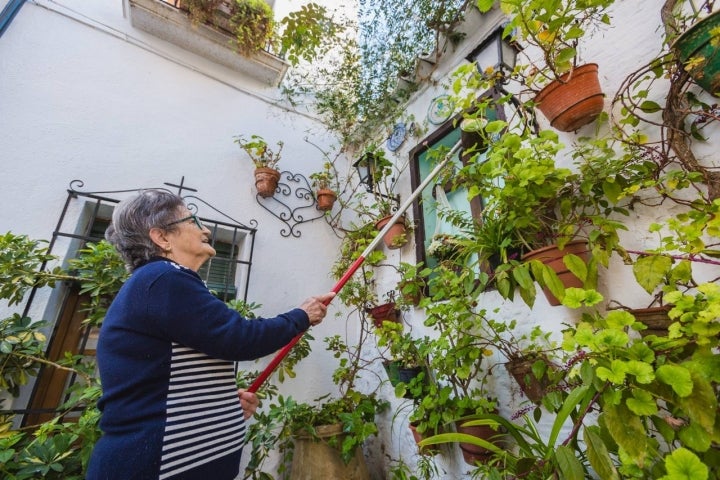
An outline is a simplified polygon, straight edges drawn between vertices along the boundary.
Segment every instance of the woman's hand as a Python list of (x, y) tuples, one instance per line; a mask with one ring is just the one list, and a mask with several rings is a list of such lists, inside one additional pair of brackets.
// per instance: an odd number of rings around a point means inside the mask
[(324, 295), (311, 297), (303, 302), (301, 306), (299, 307), (307, 313), (311, 326), (315, 326), (321, 322), (327, 313), (327, 308), (326, 304), (335, 296), (335, 292), (330, 292)]
[(238, 389), (238, 394), (239, 398), (244, 414), (244, 419), (249, 419), (256, 411), (259, 404), (259, 400), (255, 393), (248, 392), (244, 389)]

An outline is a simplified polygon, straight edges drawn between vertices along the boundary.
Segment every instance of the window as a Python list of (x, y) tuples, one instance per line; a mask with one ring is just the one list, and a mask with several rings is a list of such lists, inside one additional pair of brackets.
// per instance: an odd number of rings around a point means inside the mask
[[(246, 299), (255, 230), (240, 224), (201, 218), (201, 222), (211, 231), (211, 241), (218, 254), (198, 272), (216, 296), (225, 302), (239, 297)], [(82, 294), (78, 284), (58, 284), (52, 292), (44, 317), (56, 319), (48, 340), (47, 357), (52, 360), (62, 359), (67, 352), (94, 357), (99, 328), (82, 323), (87, 317), (86, 310), (89, 298), (86, 294)], [(96, 243), (102, 240), (118, 200), (92, 194), (85, 195), (71, 190), (49, 247), (51, 253), (67, 252), (67, 258), (72, 258), (90, 242)], [(79, 380), (65, 371), (43, 366), (35, 382), (22, 425), (33, 425), (51, 419), (56, 413), (58, 408), (67, 398), (68, 389)], [(74, 412), (69, 412), (65, 418), (69, 421), (75, 416)], [(30, 309), (32, 294), (25, 311)]]
[[(416, 232), (417, 260), (431, 267), (437, 265), (439, 260), (438, 255), (433, 255), (435, 244), (432, 249), (433, 237), (439, 234), (456, 235), (460, 233), (459, 229), (444, 218), (438, 217), (438, 208), (445, 210), (449, 209), (456, 212), (464, 212), (466, 218), (479, 222), (483, 206), (482, 199), (476, 197), (468, 201), (466, 188), (454, 188), (450, 185), (442, 185), (432, 182), (421, 194), (419, 201), (414, 204), (414, 217), (419, 220)], [(458, 115), (443, 124), (411, 151), (411, 170), (413, 190), (429, 175), (436, 163), (430, 153), (435, 148), (442, 146), (449, 150), (460, 141), (461, 133), (459, 126), (462, 116)], [(461, 168), (468, 160), (461, 149), (451, 161), (455, 168)], [(503, 111), (488, 110), (483, 116), (489, 120), (504, 118)], [(475, 161), (482, 161), (483, 155), (481, 151)], [(472, 265), (472, 259), (467, 262)]]

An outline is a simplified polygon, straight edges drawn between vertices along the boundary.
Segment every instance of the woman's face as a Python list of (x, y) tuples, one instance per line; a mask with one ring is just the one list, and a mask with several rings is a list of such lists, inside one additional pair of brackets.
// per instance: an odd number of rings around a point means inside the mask
[(205, 262), (217, 253), (210, 243), (210, 230), (203, 225), (200, 229), (200, 222), (187, 208), (183, 207), (179, 212), (176, 221), (171, 223), (174, 228), (166, 231), (166, 235), (170, 249), (166, 256), (180, 264), (197, 272)]

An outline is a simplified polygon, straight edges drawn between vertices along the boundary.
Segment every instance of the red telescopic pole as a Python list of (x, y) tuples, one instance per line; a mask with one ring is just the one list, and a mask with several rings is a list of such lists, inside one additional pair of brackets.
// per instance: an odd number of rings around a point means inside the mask
[[(331, 291), (337, 294), (361, 266), (365, 259), (377, 246), (383, 237), (398, 220), (407, 210), (427, 186), (441, 171), (461, 146), (460, 142), (457, 142), (441, 162), (439, 162), (436, 166), (417, 188), (413, 191), (409, 198), (399, 207), (390, 220), (360, 255), (347, 270), (334, 286)], [(279, 351), (268, 365), (246, 391), (252, 392), (256, 392), (269, 377), (281, 362), (288, 354), (292, 348), (303, 336), (304, 331), (294, 337), (290, 342)], [(329, 300), (324, 303), (329, 304)]]

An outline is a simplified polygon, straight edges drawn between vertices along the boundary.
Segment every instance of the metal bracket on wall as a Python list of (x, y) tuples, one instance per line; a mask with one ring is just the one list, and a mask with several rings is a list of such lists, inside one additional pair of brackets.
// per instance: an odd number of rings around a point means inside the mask
[[(308, 179), (301, 174), (296, 174), (289, 171), (282, 171), (277, 189), (272, 197), (264, 198), (256, 193), (256, 200), (262, 207), (285, 224), (288, 228), (283, 228), (280, 232), (283, 237), (301, 237), (302, 233), (296, 229), (298, 225), (322, 218), (326, 213), (317, 209), (316, 199)], [(314, 216), (305, 219), (306, 210), (312, 210), (306, 214)]]

